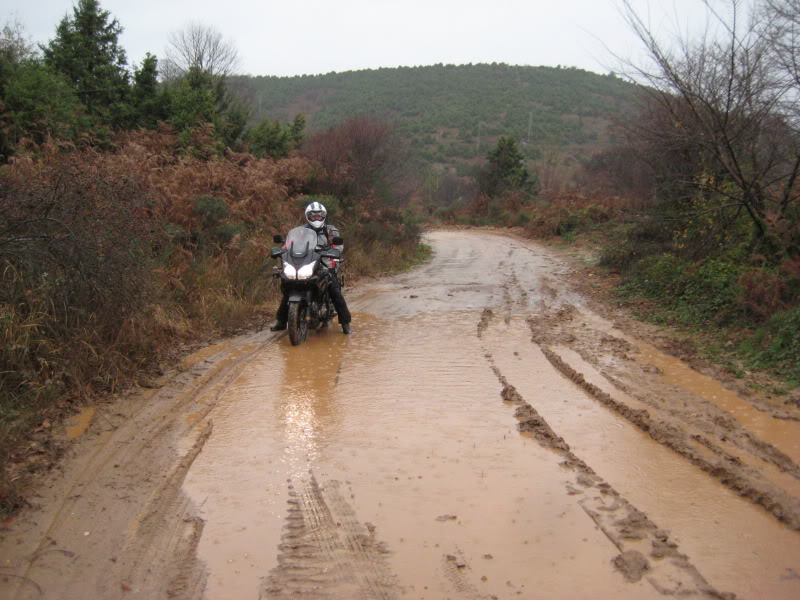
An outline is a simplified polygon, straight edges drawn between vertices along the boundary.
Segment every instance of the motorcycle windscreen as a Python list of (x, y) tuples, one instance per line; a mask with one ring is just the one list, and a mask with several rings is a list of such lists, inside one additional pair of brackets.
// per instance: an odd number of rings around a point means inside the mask
[(317, 233), (309, 228), (303, 227), (296, 227), (287, 233), (286, 246), (288, 250), (288, 254), (295, 259), (299, 259), (307, 257), (311, 255), (317, 246)]

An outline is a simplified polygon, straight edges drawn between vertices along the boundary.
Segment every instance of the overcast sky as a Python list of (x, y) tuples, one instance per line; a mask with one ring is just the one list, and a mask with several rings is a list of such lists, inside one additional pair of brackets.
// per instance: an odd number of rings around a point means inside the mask
[[(639, 49), (619, 12), (620, 0), (170, 0), (101, 0), (101, 6), (112, 14), (125, 29), (121, 39), (130, 63), (139, 62), (148, 51), (161, 57), (170, 32), (180, 28), (190, 19), (214, 26), (239, 46), (242, 72), (257, 75), (296, 75), (371, 68), (455, 63), (502, 62), (521, 65), (575, 66), (605, 74), (616, 65), (606, 46), (618, 54), (635, 56)], [(44, 42), (52, 38), (58, 21), (72, 10), (73, 0), (2, 0), (3, 22), (16, 17), (35, 41)], [(631, 0), (641, 14), (649, 18), (653, 27), (666, 35), (697, 26), (706, 14), (701, 0)]]

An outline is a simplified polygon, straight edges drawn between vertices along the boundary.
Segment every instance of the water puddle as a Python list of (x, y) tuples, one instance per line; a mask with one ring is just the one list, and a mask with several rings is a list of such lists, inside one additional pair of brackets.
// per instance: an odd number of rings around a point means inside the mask
[[(800, 598), (800, 581), (791, 577), (800, 564), (800, 536), (598, 403), (557, 372), (530, 340), (529, 328), (519, 317), (542, 299), (539, 282), (556, 264), (498, 236), (448, 232), (434, 234), (436, 260), (420, 270), (366, 287), (348, 299), (354, 312), (354, 335), (344, 337), (335, 326), (294, 348), (285, 337), (243, 368), (239, 376), (216, 395), (210, 413), (215, 429), (183, 484), (205, 522), (197, 553), (209, 570), (207, 598), (310, 597), (322, 587), (331, 597), (497, 598), (538, 597), (661, 598), (646, 579), (628, 584), (610, 564), (619, 551), (580, 506), (580, 493), (568, 494), (576, 474), (559, 464), (564, 458), (517, 431), (513, 408), (500, 400), (500, 385), (484, 355), (488, 348), (501, 372), (590, 466), (637, 508), (667, 530), (711, 584), (744, 597)], [(504, 302), (501, 319), (496, 317), (481, 340), (475, 335), (482, 308)]]
[(732, 415), (735, 419), (759, 439), (771, 444), (793, 459), (795, 463), (800, 464), (800, 423), (793, 421), (774, 418), (767, 413), (754, 408), (752, 404), (734, 392), (725, 388), (717, 381), (694, 370), (682, 361), (666, 354), (651, 345), (641, 342), (635, 342), (641, 352), (640, 362), (655, 366), (661, 370), (664, 381), (682, 388), (708, 401)]
[[(284, 339), (243, 371), (213, 410), (214, 432), (186, 479), (185, 487), (200, 508), (206, 524), (198, 553), (210, 568), (208, 598), (252, 597), (260, 585), (299, 585), (282, 578), (281, 565), (301, 565), (307, 569), (338, 568), (334, 542), (305, 556), (295, 556), (286, 542), (299, 506), (310, 506), (316, 523), (326, 515), (351, 515), (329, 534), (338, 540), (354, 522), (374, 533), (395, 586), (415, 598), (529, 597), (537, 593), (547, 597), (590, 596), (653, 598), (659, 596), (647, 582), (628, 584), (609, 565), (617, 551), (563, 487), (570, 476), (559, 464), (560, 458), (517, 432), (513, 412), (499, 399), (500, 386), (483, 357), (474, 334), (476, 321), (461, 313), (421, 315), (412, 320), (386, 321), (357, 312), (354, 336), (343, 336), (336, 330), (311, 336), (306, 344), (294, 348)], [(348, 557), (348, 568), (359, 568), (360, 555)]]
[(483, 338), (504, 375), (577, 454), (629, 501), (661, 527), (666, 528), (702, 574), (724, 591), (733, 591), (745, 597), (794, 598), (800, 596), (800, 581), (786, 576), (800, 565), (800, 536), (780, 524), (770, 515), (737, 495), (591, 398), (574, 384), (556, 372), (541, 352), (530, 343), (525, 324), (519, 319), (507, 327), (497, 323)]
[[(552, 349), (578, 372), (582, 374), (587, 382), (592, 384), (618, 401), (633, 409), (653, 412), (651, 407), (614, 387), (606, 378), (576, 352), (568, 348), (557, 346)], [(731, 455), (764, 474), (769, 481), (800, 498), (800, 482), (792, 475), (781, 470), (775, 465), (755, 457), (733, 446), (730, 442), (716, 439), (715, 443)], [(716, 457), (712, 451), (699, 443), (693, 443), (693, 449), (709, 457)], [(685, 427), (684, 423), (680, 423), (676, 426)]]
[(76, 439), (85, 433), (91, 424), (96, 413), (96, 407), (84, 407), (77, 414), (72, 416), (66, 421), (65, 428), (66, 434), (69, 439)]

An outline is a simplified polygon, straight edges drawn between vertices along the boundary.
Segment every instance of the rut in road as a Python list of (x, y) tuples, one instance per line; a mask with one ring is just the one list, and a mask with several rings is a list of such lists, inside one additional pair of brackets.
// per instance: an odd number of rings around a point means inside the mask
[(355, 513), (342, 495), (340, 481), (329, 481), (322, 487), (311, 471), (308, 480), (301, 483), (299, 493), (294, 482), (289, 480), (288, 514), (279, 550), (278, 565), (263, 583), (260, 595), (263, 599), (309, 598), (314, 599), (355, 598), (367, 600), (390, 600), (396, 597), (392, 590), (395, 582), (383, 556), (389, 551), (374, 537), (374, 526), (367, 524), (363, 525), (356, 520)]
[[(531, 341), (539, 347), (553, 367), (599, 402), (630, 422), (654, 439), (684, 457), (741, 496), (762, 507), (794, 529), (800, 530), (800, 501), (796, 494), (800, 493), (800, 466), (782, 451), (743, 428), (730, 414), (709, 407), (709, 419), (698, 419), (696, 412), (697, 403), (664, 402), (664, 396), (639, 382), (625, 382), (626, 371), (618, 366), (618, 358), (631, 362), (629, 354), (637, 351), (631, 343), (609, 331), (599, 319), (574, 305), (574, 300), (557, 291), (557, 287), (547, 275), (541, 275), (540, 287), (542, 291), (537, 314), (525, 317), (531, 332)], [(527, 303), (528, 293), (521, 287), (513, 266), (507, 280), (502, 287), (504, 320), (507, 325), (514, 309)], [(603, 389), (587, 379), (558, 353), (569, 354), (574, 346), (583, 362), (593, 365), (599, 378), (610, 385), (612, 389)], [(779, 472), (772, 480), (764, 477), (752, 459), (769, 463)], [(493, 312), (485, 312), (478, 326), (479, 337), (485, 329)], [(634, 402), (619, 401), (608, 391), (614, 391), (635, 398)], [(789, 418), (783, 411), (764, 407), (782, 418)], [(662, 418), (665, 413), (680, 423)], [(630, 406), (638, 402), (642, 407)]]
[[(698, 419), (695, 402), (684, 409), (678, 401), (666, 406), (658, 395), (639, 386), (627, 384), (610, 374), (614, 369), (604, 365), (597, 369), (598, 376), (612, 387), (604, 389), (590, 381), (559, 354), (564, 354), (567, 345), (583, 348), (580, 359), (598, 364), (585, 349), (591, 347), (588, 337), (599, 335), (603, 345), (618, 348), (617, 353), (629, 360), (626, 353), (632, 351), (631, 345), (621, 339), (594, 331), (575, 307), (568, 303), (549, 308), (543, 301), (540, 314), (527, 318), (532, 341), (543, 353), (553, 367), (599, 402), (649, 435), (652, 439), (676, 452), (741, 496), (762, 507), (793, 529), (800, 530), (800, 500), (775, 482), (764, 478), (758, 470), (750, 468), (746, 461), (749, 456), (775, 466), (781, 473), (796, 481), (789, 481), (790, 490), (800, 490), (796, 480), (800, 479), (800, 467), (789, 457), (771, 444), (759, 439), (731, 417), (709, 408), (710, 419)], [(615, 398), (615, 394), (623, 394), (636, 400), (625, 402)], [(642, 407), (631, 406), (637, 400)]]
[[(594, 400), (704, 471), (741, 496), (760, 506), (794, 529), (798, 529), (798, 498), (787, 490), (796, 492), (797, 464), (778, 448), (742, 427), (733, 417), (698, 399), (681, 395), (686, 393), (659, 385), (649, 386), (631, 375), (629, 354), (636, 354), (636, 346), (584, 308), (574, 306), (575, 299), (558, 292), (547, 277), (543, 277), (538, 309), (527, 315), (517, 311), (518, 322), (526, 319), (533, 345), (559, 373)], [(651, 566), (643, 556), (625, 548), (625, 541), (642, 539), (642, 525), (647, 529), (651, 561), (678, 551), (667, 530), (657, 528), (645, 514), (631, 507), (625, 519), (616, 518), (613, 513), (622, 507), (622, 500), (593, 506), (587, 501), (601, 498), (597, 496), (580, 501), (583, 507), (621, 551), (614, 564), (628, 576), (629, 567), (636, 573)], [(492, 368), (503, 386), (502, 399), (523, 404), (517, 411), (521, 430), (528, 430), (543, 444), (560, 453), (571, 453), (569, 446), (508, 383), (502, 373), (492, 363)], [(514, 297), (521, 298), (523, 290), (518, 288), (516, 273), (511, 273), (503, 286), (501, 302), (493, 304), (501, 309), (507, 330), (513, 317)], [(698, 593), (714, 596), (718, 593), (687, 559), (681, 554), (679, 559), (668, 562), (688, 574)], [(496, 320), (494, 310), (486, 308), (477, 325), (478, 338), (483, 338)], [(677, 593), (687, 585), (666, 585), (651, 573), (648, 579), (660, 593)], [(660, 370), (643, 367), (647, 376), (660, 376)], [(786, 569), (781, 579), (788, 582), (793, 576), (794, 569)], [(703, 406), (709, 417), (698, 419), (698, 405)], [(569, 493), (581, 493), (582, 488), (569, 484)], [(584, 471), (578, 467), (584, 484), (589, 482)], [(576, 468), (572, 459), (566, 459), (563, 465)], [(775, 415), (785, 418), (782, 410), (774, 410)], [(492, 354), (487, 352), (487, 359), (493, 363)]]
[[(675, 596), (679, 595), (712, 598), (735, 598), (734, 594), (719, 592), (705, 579), (685, 555), (679, 552), (677, 543), (671, 540), (668, 532), (660, 528), (598, 476), (592, 468), (572, 451), (570, 447), (508, 381), (497, 366), (490, 351), (485, 349), (485, 357), (502, 387), (500, 395), (504, 403), (516, 407), (515, 416), (519, 421), (518, 430), (523, 433), (529, 433), (544, 447), (563, 457), (562, 466), (575, 474), (574, 482), (567, 484), (565, 489), (568, 495), (583, 495), (579, 504), (621, 553), (614, 559), (614, 565), (628, 581), (635, 582), (644, 577), (661, 594)], [(491, 325), (493, 313), (489, 308), (483, 312), (477, 328), (480, 338)], [(641, 552), (640, 548), (648, 552), (648, 558)]]

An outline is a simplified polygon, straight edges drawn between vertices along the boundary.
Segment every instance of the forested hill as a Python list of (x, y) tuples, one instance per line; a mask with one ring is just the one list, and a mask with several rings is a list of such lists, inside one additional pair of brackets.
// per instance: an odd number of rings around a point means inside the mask
[(299, 112), (306, 113), (311, 131), (327, 128), (357, 114), (370, 114), (392, 121), (420, 154), (435, 161), (447, 162), (484, 155), (490, 141), (500, 135), (510, 135), (526, 143), (531, 159), (544, 147), (570, 147), (573, 155), (589, 151), (607, 141), (607, 127), (612, 117), (620, 112), (633, 94), (633, 86), (612, 75), (600, 75), (575, 68), (512, 66), (504, 64), (438, 65), (431, 66), (390, 68), (290, 77), (241, 77), (235, 83), (252, 101), (258, 119), (265, 117), (289, 121)]

